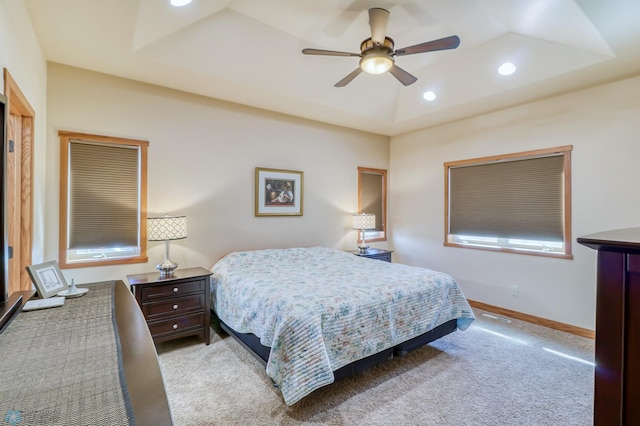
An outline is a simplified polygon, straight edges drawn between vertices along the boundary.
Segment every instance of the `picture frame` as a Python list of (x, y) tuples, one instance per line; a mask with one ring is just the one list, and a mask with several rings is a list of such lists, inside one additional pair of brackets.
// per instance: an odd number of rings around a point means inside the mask
[(255, 170), (255, 216), (303, 216), (304, 173), (301, 171), (274, 169), (257, 167)]
[(36, 290), (40, 298), (45, 299), (55, 295), (61, 291), (69, 289), (69, 287), (60, 269), (57, 261), (51, 261), (43, 263), (27, 266), (26, 268), (29, 275), (36, 288)]

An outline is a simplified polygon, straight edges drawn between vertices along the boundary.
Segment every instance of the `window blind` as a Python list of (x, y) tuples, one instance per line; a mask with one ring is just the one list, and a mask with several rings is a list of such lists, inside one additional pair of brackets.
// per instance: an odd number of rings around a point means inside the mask
[(68, 249), (75, 249), (138, 245), (139, 171), (139, 148), (135, 146), (109, 146), (72, 140), (69, 144), (69, 229)]
[(361, 173), (361, 213), (369, 213), (375, 215), (375, 230), (380, 231), (384, 231), (382, 223), (384, 219), (382, 205), (383, 207), (382, 193), (383, 195), (383, 176), (379, 174), (367, 173)]
[(563, 217), (564, 155), (560, 155), (495, 162), (491, 163), (452, 167), (449, 170), (449, 234), (550, 241), (563, 241), (564, 237)]

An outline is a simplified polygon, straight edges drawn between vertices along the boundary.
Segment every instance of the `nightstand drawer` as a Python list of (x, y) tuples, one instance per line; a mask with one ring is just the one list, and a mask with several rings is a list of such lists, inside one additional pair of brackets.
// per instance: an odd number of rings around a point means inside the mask
[(146, 286), (142, 288), (142, 301), (144, 302), (164, 298), (181, 296), (179, 295), (198, 292), (203, 293), (205, 289), (205, 280), (201, 279), (179, 283), (179, 285), (175, 283), (163, 285)]
[(194, 329), (202, 328), (205, 324), (205, 317), (204, 312), (199, 314), (190, 315), (156, 322), (148, 324), (150, 332), (154, 339), (166, 335), (175, 334)]
[(386, 253), (373, 255), (365, 256), (371, 259), (381, 260), (382, 261), (391, 262), (391, 252), (388, 253)]
[(195, 295), (143, 304), (142, 309), (145, 316), (148, 320), (175, 314), (177, 315), (195, 311), (203, 311), (205, 307), (205, 297), (204, 293), (199, 295)]

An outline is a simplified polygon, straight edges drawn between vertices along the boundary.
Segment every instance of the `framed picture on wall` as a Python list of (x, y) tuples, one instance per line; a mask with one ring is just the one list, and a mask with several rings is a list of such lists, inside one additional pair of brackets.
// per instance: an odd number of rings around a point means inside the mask
[(303, 212), (303, 172), (264, 168), (257, 167), (255, 171), (255, 216), (302, 216)]
[(36, 290), (40, 298), (44, 299), (55, 295), (61, 291), (66, 290), (69, 288), (60, 269), (57, 261), (50, 261), (44, 263), (27, 266), (28, 273), (36, 288)]

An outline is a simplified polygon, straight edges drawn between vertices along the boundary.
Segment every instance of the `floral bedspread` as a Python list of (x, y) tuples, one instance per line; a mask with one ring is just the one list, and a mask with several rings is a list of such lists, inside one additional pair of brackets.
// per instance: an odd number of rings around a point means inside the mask
[(323, 247), (272, 249), (230, 253), (212, 267), (212, 305), (220, 319), (239, 333), (252, 333), (259, 337), (262, 344), (271, 348), (266, 370), (267, 374), (279, 386), (286, 404), (291, 405), (318, 388), (334, 382), (333, 371), (349, 363), (366, 357), (424, 333), (452, 319), (457, 319), (458, 330), (465, 330), (474, 319), (473, 312), (455, 280), (449, 275), (431, 270), (364, 258), (345, 252)]

